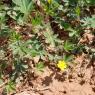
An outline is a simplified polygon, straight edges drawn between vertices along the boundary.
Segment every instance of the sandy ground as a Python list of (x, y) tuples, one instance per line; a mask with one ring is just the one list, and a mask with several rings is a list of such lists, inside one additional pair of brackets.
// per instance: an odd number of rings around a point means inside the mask
[(67, 71), (63, 72), (58, 72), (55, 68), (51, 66), (52, 67), (46, 67), (42, 73), (38, 73), (39, 75), (40, 76), (36, 78), (36, 79), (32, 81), (33, 85), (33, 87), (25, 87), (22, 91), (17, 94), (14, 95), (95, 95), (95, 70), (94, 65), (88, 66), (90, 65), (85, 63), (84, 66), (80, 64), (78, 65), (74, 68), (70, 70), (68, 69)]

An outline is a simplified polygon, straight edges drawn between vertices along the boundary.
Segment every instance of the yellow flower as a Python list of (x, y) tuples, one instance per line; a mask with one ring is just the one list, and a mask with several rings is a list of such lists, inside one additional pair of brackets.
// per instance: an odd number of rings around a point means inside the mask
[(47, 1), (50, 5), (52, 2), (52, 0), (47, 0)]
[(67, 63), (64, 61), (58, 61), (57, 67), (61, 70), (64, 71), (67, 67)]

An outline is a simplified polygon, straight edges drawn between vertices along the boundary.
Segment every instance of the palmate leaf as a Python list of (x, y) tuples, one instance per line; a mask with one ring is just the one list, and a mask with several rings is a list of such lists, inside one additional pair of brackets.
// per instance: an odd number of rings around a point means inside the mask
[(83, 25), (81, 26), (86, 27), (95, 28), (95, 15), (92, 15), (92, 17), (86, 17), (82, 20), (80, 21), (83, 22)]
[(21, 13), (27, 14), (31, 11), (33, 7), (33, 3), (32, 0), (12, 0), (15, 5), (16, 3), (16, 7), (19, 11), (20, 10)]
[(15, 91), (15, 84), (10, 80), (6, 86), (5, 85), (5, 90), (7, 93), (8, 94), (11, 92)]
[(50, 26), (48, 24), (49, 29), (48, 27), (45, 33), (44, 31), (44, 35), (45, 37), (46, 43), (48, 43), (53, 47), (55, 47), (57, 43), (58, 44), (62, 42), (59, 38), (58, 40), (58, 35), (53, 33), (53, 32)]
[(94, 5), (95, 4), (95, 0), (85, 0), (86, 3), (92, 5)]
[(66, 52), (70, 52), (69, 51), (74, 49), (74, 44), (73, 44), (68, 41), (65, 42), (63, 47)]
[(55, 42), (53, 38), (54, 38), (53, 35), (54, 34), (50, 31), (48, 31), (44, 33), (44, 35), (46, 38), (46, 42), (52, 45), (53, 46), (55, 46)]

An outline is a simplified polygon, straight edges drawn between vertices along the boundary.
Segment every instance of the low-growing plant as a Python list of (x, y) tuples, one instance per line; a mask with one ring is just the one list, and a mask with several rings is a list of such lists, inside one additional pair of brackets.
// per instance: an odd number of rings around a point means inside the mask
[(2, 93), (7, 94), (11, 93), (10, 94), (13, 92), (14, 92), (15, 88), (15, 86), (14, 82), (13, 82), (10, 80), (5, 87), (5, 91)]
[(63, 47), (66, 52), (68, 52), (74, 50), (75, 47), (74, 44), (70, 43), (72, 42), (67, 41), (65, 42)]
[(95, 15), (92, 15), (92, 17), (86, 17), (82, 20), (80, 21), (84, 24), (81, 26), (88, 28), (93, 28), (94, 30), (95, 26)]
[(35, 66), (37, 70), (43, 72), (44, 67), (45, 67), (43, 62), (40, 62), (35, 65)]
[(56, 47), (56, 45), (57, 45), (62, 42), (61, 41), (61, 40), (57, 38), (59, 36), (55, 34), (54, 35), (50, 26), (47, 26), (49, 27), (45, 30), (48, 32), (44, 32), (44, 35), (46, 39), (46, 43), (49, 43), (52, 47)]
[[(1, 0), (0, 3), (0, 83), (3, 84), (7, 79), (7, 83), (3, 86), (5, 86), (5, 92), (7, 92), (3, 94), (8, 94), (14, 90), (15, 90), (15, 86), (16, 82), (20, 82), (20, 78), (22, 78), (22, 76), (26, 77), (28, 73), (29, 79), (31, 75), (30, 72), (31, 71), (33, 75), (37, 70), (43, 72), (43, 68), (45, 67), (46, 62), (48, 66), (52, 64), (64, 72), (69, 67), (68, 65), (73, 63), (74, 58), (79, 54), (85, 53), (86, 50), (86, 55), (92, 59), (95, 58), (95, 55), (94, 42), (91, 38), (87, 36), (86, 39), (87, 41), (91, 39), (92, 42), (89, 44), (86, 43), (84, 35), (85, 30), (88, 29), (89, 33), (93, 34), (94, 36), (95, 26), (95, 15), (93, 15), (95, 12), (93, 4), (94, 6), (95, 4), (95, 0)], [(83, 43), (79, 40), (83, 38)]]
[(33, 2), (30, 0), (12, 0), (13, 2), (16, 6), (15, 8), (20, 11), (20, 12), (24, 14), (24, 16), (28, 16), (31, 11), (33, 7)]
[(12, 0), (14, 6), (12, 8), (8, 8), (7, 13), (9, 16), (15, 20), (21, 25), (27, 24), (29, 20), (28, 21), (30, 13), (34, 8), (34, 5), (32, 0)]
[(11, 41), (9, 46), (10, 48), (13, 52), (14, 57), (18, 56), (22, 59), (26, 57), (30, 58), (33, 57), (38, 56), (36, 55), (43, 56), (45, 52), (44, 51), (42, 48), (41, 44), (36, 38), (36, 37), (33, 38), (29, 40), (25, 41), (21, 41), (21, 39), (18, 33), (16, 34), (14, 31), (12, 38), (10, 39)]

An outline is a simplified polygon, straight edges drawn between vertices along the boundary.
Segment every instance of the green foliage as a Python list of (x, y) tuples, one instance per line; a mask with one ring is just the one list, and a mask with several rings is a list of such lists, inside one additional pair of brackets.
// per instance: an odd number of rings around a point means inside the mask
[[(28, 57), (26, 56), (30, 57), (35, 56), (39, 54), (40, 53), (35, 50), (37, 49), (32, 48), (32, 47), (30, 43), (32, 42), (29, 41), (25, 42), (21, 41), (16, 41), (18, 42), (15, 42), (11, 44), (10, 43), (10, 47), (12, 50), (14, 55), (19, 56), (21, 58)], [(31, 48), (29, 48), (29, 44), (30, 46)]]
[(63, 58), (64, 61), (67, 62), (72, 62), (74, 57), (73, 55), (64, 55)]
[(21, 39), (21, 38), (20, 34), (14, 31), (13, 30), (10, 34), (10, 41), (13, 42), (20, 41)]
[(37, 41), (39, 40), (35, 38), (35, 37), (29, 40), (25, 41), (21, 41), (20, 39), (21, 39), (19, 34), (16, 34), (16, 32), (13, 32), (12, 35), (11, 40), (10, 38), (11, 41), (9, 46), (13, 52), (14, 57), (18, 56), (22, 59), (26, 57), (30, 57), (28, 58), (35, 57), (37, 55), (43, 56), (44, 54), (44, 50), (43, 50), (41, 45), (39, 41)]
[[(18, 78), (27, 73), (31, 69), (35, 71), (35, 69), (42, 72), (44, 67), (44, 63), (51, 63), (55, 66), (54, 62), (55, 63), (59, 61), (57, 60), (63, 60), (67, 62), (67, 63), (71, 63), (74, 59), (75, 55), (82, 54), (86, 49), (86, 53), (91, 59), (95, 58), (95, 51), (94, 47), (95, 43), (92, 39), (92, 36), (88, 37), (90, 35), (87, 35), (86, 39), (87, 41), (83, 42), (83, 43), (79, 40), (81, 39), (85, 40), (85, 37), (84, 30), (89, 29), (89, 33), (93, 34), (94, 36), (95, 28), (95, 15), (93, 15), (95, 12), (94, 8), (95, 2), (95, 0), (53, 0), (49, 1), (45, 0), (11, 0), (13, 1), (7, 0), (8, 3), (3, 3), (3, 1), (0, 2), (0, 79), (1, 77), (0, 83), (4, 82), (3, 81), (3, 78), (7, 76), (9, 81), (6, 85), (5, 89), (6, 89), (7, 94), (14, 90), (15, 86), (15, 82)], [(38, 59), (34, 61), (34, 57), (36, 57), (39, 56), (39, 58)], [(91, 40), (90, 44), (88, 40)], [(8, 69), (12, 68), (12, 69), (8, 71)], [(10, 68), (8, 68), (9, 65), (11, 67)]]
[(13, 92), (15, 89), (15, 84), (11, 81), (10, 80), (6, 86), (5, 85), (5, 90), (7, 94)]
[(91, 28), (95, 28), (95, 15), (92, 15), (92, 17), (86, 17), (82, 20), (83, 24), (84, 27)]
[(43, 17), (37, 12), (34, 17), (33, 16), (31, 21), (33, 26), (40, 25), (42, 23), (43, 19)]
[(43, 72), (44, 67), (45, 67), (43, 62), (40, 62), (35, 65), (35, 66), (37, 70)]
[[(27, 23), (28, 16), (29, 18), (30, 13), (33, 9), (34, 8), (33, 1), (31, 0), (12, 0), (15, 5), (16, 6), (12, 9), (15, 9), (11, 11), (13, 11), (13, 15), (10, 15), (10, 11), (8, 14), (13, 18), (17, 20), (20, 25), (23, 25), (26, 21)], [(20, 13), (19, 14), (19, 12), (20, 12)], [(21, 13), (22, 13), (22, 14), (21, 15)]]
[(4, 24), (6, 20), (5, 15), (7, 14), (3, 11), (1, 11), (0, 14), (0, 25)]
[(33, 8), (33, 4), (32, 0), (12, 0), (15, 5), (16, 5), (15, 9), (20, 11), (22, 13), (27, 16), (31, 11)]
[(26, 71), (27, 68), (28, 70), (28, 65), (27, 64), (23, 64), (23, 60), (22, 62), (20, 58), (15, 58), (14, 63), (14, 69), (15, 67), (12, 78), (14, 79), (12, 80), (16, 80), (17, 77), (20, 77), (18, 76)]
[(52, 0), (51, 4), (48, 4), (48, 2), (43, 1), (43, 5), (45, 10), (48, 15), (55, 16), (57, 14), (55, 13), (60, 5), (59, 4), (56, 0)]
[(81, 10), (79, 6), (78, 5), (75, 9), (76, 14), (77, 14), (79, 20), (80, 16)]
[(95, 0), (85, 0), (86, 3), (92, 5), (94, 5), (95, 4)]
[(59, 60), (63, 59), (63, 56), (57, 55), (59, 54), (51, 55), (53, 54), (48, 54), (49, 60), (52, 61), (57, 62)]
[(44, 35), (46, 39), (46, 43), (48, 43), (53, 47), (54, 47), (60, 43), (61, 43), (61, 40), (56, 37), (59, 35), (54, 35), (51, 29), (52, 28), (47, 28), (46, 32), (44, 32)]
[(68, 41), (65, 42), (63, 47), (66, 52), (68, 52), (74, 49), (75, 48), (74, 44), (73, 44)]

